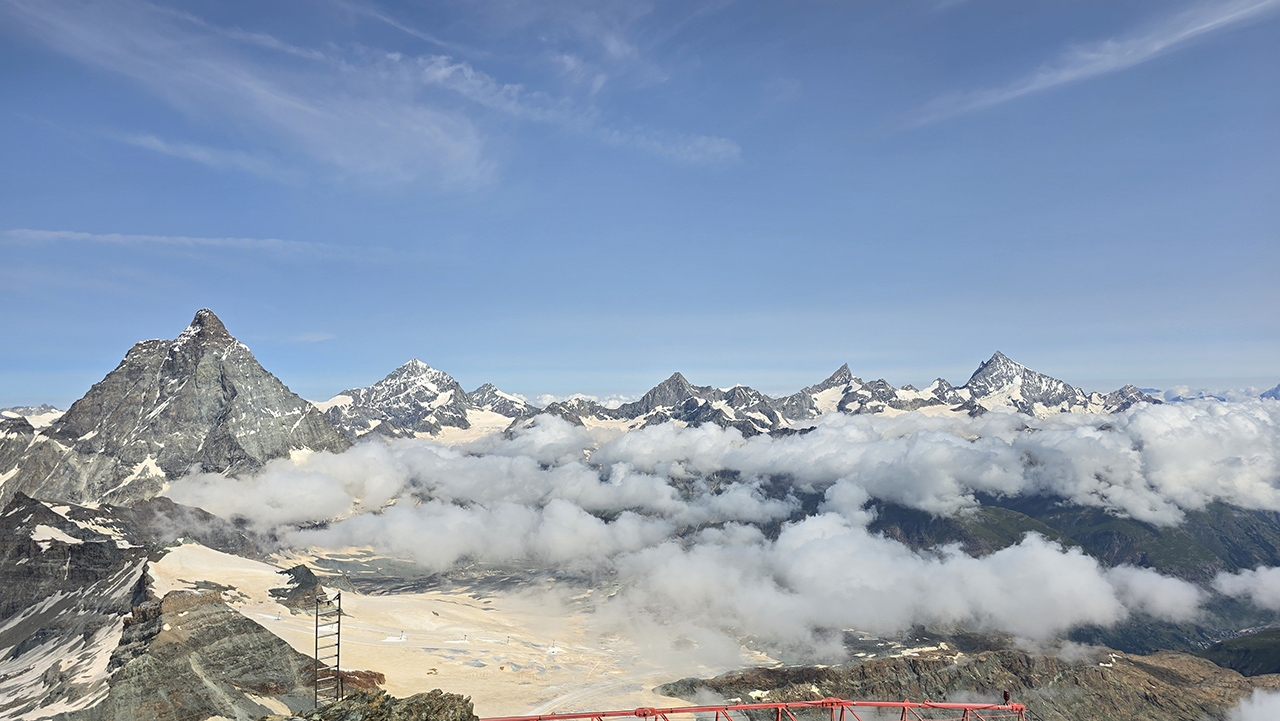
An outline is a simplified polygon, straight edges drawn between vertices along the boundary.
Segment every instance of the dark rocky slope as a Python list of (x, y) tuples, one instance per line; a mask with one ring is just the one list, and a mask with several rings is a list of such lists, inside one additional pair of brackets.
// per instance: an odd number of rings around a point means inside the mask
[(96, 523), (83, 517), (80, 523), (38, 501), (18, 495), (0, 517), (0, 718), (20, 718), (46, 708), (75, 709), (91, 705), (106, 695), (108, 679), (105, 662), (119, 640), (125, 616), (144, 595), (143, 581), (148, 549), (115, 532), (108, 523)]
[(122, 638), (109, 663), (113, 673), (106, 698), (91, 708), (59, 717), (65, 721), (106, 721), (117, 719), (132, 721), (201, 721), (215, 715), (231, 719), (253, 718), (271, 713), (281, 704), (296, 712), (313, 706), (314, 661), (224, 603), (216, 590), (200, 593), (172, 591), (160, 602), (147, 602), (135, 608), (131, 617), (125, 621)]
[(1280, 628), (1273, 628), (1237, 637), (1220, 642), (1195, 654), (1226, 668), (1232, 669), (1246, 676), (1280, 673)]
[[(271, 711), (246, 696), (239, 698), (220, 685), (248, 678), (217, 670), (217, 662), (233, 666), (248, 658), (248, 669), (282, 690), (265, 695), (296, 695), (297, 683), (310, 683), (307, 674), (286, 684), (266, 667), (290, 669), (302, 662), (288, 646), (252, 622), (211, 598), (193, 618), (193, 608), (173, 609), (183, 601), (153, 602), (148, 593), (146, 565), (179, 538), (198, 540), (221, 551), (260, 557), (264, 552), (257, 540), (207, 513), (158, 498), (127, 508), (104, 506), (96, 508), (40, 501), (18, 493), (0, 515), (0, 718), (41, 718), (64, 712), (76, 718), (134, 718), (122, 710), (143, 696), (173, 709), (148, 718), (185, 718), (183, 708), (203, 709), (228, 697), (248, 715)], [(177, 637), (156, 632), (165, 622), (190, 629), (196, 617), (204, 619), (196, 632), (184, 637), (187, 648), (172, 644)], [(186, 668), (214, 673), (203, 686), (194, 686), (190, 677), (167, 666), (190, 661)], [(146, 663), (158, 670), (144, 685), (137, 682)], [(116, 703), (117, 714), (93, 710), (102, 703)], [(145, 625), (172, 611), (185, 621), (163, 620)], [(222, 661), (207, 655), (221, 648)]]

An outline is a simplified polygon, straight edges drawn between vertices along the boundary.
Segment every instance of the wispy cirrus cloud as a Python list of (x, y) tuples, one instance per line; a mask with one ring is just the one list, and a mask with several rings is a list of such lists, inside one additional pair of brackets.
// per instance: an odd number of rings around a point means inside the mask
[(1003, 86), (947, 95), (937, 98), (925, 108), (914, 121), (914, 125), (923, 125), (1006, 102), (1063, 85), (1126, 69), (1153, 59), (1213, 32), (1259, 18), (1280, 8), (1280, 0), (1235, 0), (1227, 2), (1202, 2), (1142, 32), (1069, 47), (1055, 60), (1042, 66), (1033, 73)]
[(465, 52), (475, 54), (483, 54), (479, 50), (458, 43), (454, 43), (400, 21), (388, 14), (369, 4), (347, 0), (329, 0), (331, 4), (352, 14), (367, 17), (385, 24), (409, 35), (446, 49), (458, 52)]
[[(100, 3), (77, 0), (0, 0), (0, 15), (10, 26), (71, 57), (132, 79), (200, 123), (235, 131), (250, 139), (249, 146), (272, 148), (272, 158), (238, 150), (222, 150), (147, 134), (122, 135), (116, 138), (172, 157), (281, 179), (322, 171), (377, 182), (425, 182), (464, 191), (494, 181), (497, 163), (490, 157), (483, 115), (491, 112), (524, 121), (553, 124), (609, 144), (618, 143), (691, 162), (717, 162), (738, 157), (737, 145), (726, 139), (694, 135), (666, 141), (667, 133), (650, 129), (620, 131), (603, 122), (596, 107), (501, 81), (466, 62), (447, 55), (407, 55), (359, 46), (327, 45), (324, 51), (301, 47), (261, 32), (219, 27), (195, 15), (140, 0)], [(412, 31), (372, 6), (338, 2), (362, 15)], [(452, 45), (427, 34), (422, 38), (447, 48)], [(459, 107), (458, 96), (471, 104)]]
[(492, 179), (493, 163), (486, 156), (484, 139), (477, 126), (464, 115), (423, 102), (416, 94), (418, 89), (392, 83), (367, 63), (350, 63), (337, 59), (315, 59), (299, 48), (287, 53), (261, 33), (220, 32), (199, 18), (138, 0), (107, 3), (16, 0), (0, 0), (0, 17), (52, 48), (87, 63), (126, 76), (199, 122), (234, 127), (307, 163), (338, 170), (339, 174), (387, 183), (428, 179), (444, 186), (465, 188), (483, 184)]
[(737, 143), (725, 138), (697, 134), (674, 134), (641, 127), (626, 129), (615, 128), (602, 122), (598, 111), (592, 106), (582, 106), (565, 99), (554, 98), (545, 93), (527, 90), (520, 84), (504, 84), (466, 63), (447, 56), (429, 56), (410, 59), (392, 56), (387, 61), (408, 64), (421, 82), (451, 91), (477, 104), (519, 119), (558, 125), (582, 133), (593, 135), (606, 144), (638, 148), (682, 162), (697, 164), (715, 164), (738, 160), (741, 156), (741, 148)]
[(67, 242), (128, 246), (165, 246), (195, 248), (221, 248), (276, 252), (301, 255), (327, 255), (344, 252), (339, 248), (325, 244), (269, 238), (200, 237), (109, 233), (103, 234), (61, 230), (12, 229), (0, 233), (6, 243), (41, 244)]
[(300, 179), (300, 174), (281, 167), (271, 160), (245, 152), (236, 150), (226, 150), (190, 143), (168, 141), (152, 135), (131, 135), (109, 134), (109, 136), (127, 144), (146, 149), (177, 158), (197, 162), (214, 168), (236, 170), (250, 173), (282, 181), (292, 182)]

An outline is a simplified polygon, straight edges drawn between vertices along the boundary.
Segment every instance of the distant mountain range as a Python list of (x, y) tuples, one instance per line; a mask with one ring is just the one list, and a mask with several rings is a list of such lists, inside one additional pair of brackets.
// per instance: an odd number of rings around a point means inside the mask
[[(689, 426), (712, 424), (751, 435), (792, 433), (828, 413), (975, 415), (998, 409), (1044, 417), (1060, 413), (1115, 413), (1140, 402), (1161, 402), (1130, 384), (1110, 393), (1091, 393), (1025, 367), (997, 351), (961, 387), (939, 378), (923, 389), (895, 387), (884, 380), (864, 381), (843, 365), (824, 381), (783, 397), (771, 397), (744, 385), (722, 388), (694, 385), (677, 372), (635, 401), (611, 409), (585, 397), (552, 403), (543, 408), (487, 383), (469, 393), (450, 375), (414, 358), (369, 387), (348, 389), (325, 402), (311, 403), (297, 396), (259, 364), (247, 347), (235, 340), (212, 311), (203, 309), (176, 339), (141, 341), (128, 352), (120, 365), (63, 413), (48, 405), (0, 410), (0, 504), (19, 491), (32, 496), (78, 502), (126, 503), (156, 495), (166, 482), (196, 469), (233, 474), (254, 470), (270, 460), (302, 451), (342, 451), (361, 436), (424, 437), (452, 443), (470, 440), (532, 422), (538, 415), (553, 415), (580, 426), (628, 431), (668, 422)], [(1280, 396), (1280, 386), (1264, 396)]]
[(896, 388), (883, 379), (867, 382), (853, 375), (845, 364), (824, 381), (784, 397), (774, 399), (744, 385), (725, 389), (691, 385), (680, 373), (675, 374), (634, 402), (612, 410), (583, 399), (551, 404), (542, 412), (557, 415), (573, 423), (588, 426), (609, 425), (628, 430), (671, 421), (685, 425), (713, 424), (737, 428), (746, 435), (775, 432), (799, 426), (827, 413), (872, 414), (894, 414), (917, 411), (933, 414), (979, 414), (999, 408), (1042, 417), (1060, 413), (1113, 413), (1139, 402), (1160, 402), (1131, 385), (1107, 394), (1087, 393), (1064, 382), (1026, 368), (998, 352), (981, 365), (965, 385), (956, 388), (941, 377), (921, 391), (910, 385)]
[(694, 385), (677, 372), (635, 401), (611, 408), (582, 397), (552, 403), (541, 410), (524, 399), (487, 384), (468, 394), (451, 376), (414, 358), (371, 387), (346, 391), (316, 406), (351, 439), (373, 432), (390, 436), (457, 437), (460, 430), (500, 430), (546, 413), (578, 425), (628, 431), (667, 422), (690, 426), (709, 424), (738, 429), (747, 436), (795, 429), (827, 413), (894, 414), (917, 411), (933, 414), (976, 415), (999, 408), (1043, 417), (1059, 413), (1113, 413), (1139, 402), (1161, 402), (1131, 385), (1109, 393), (1090, 393), (1032, 370), (998, 352), (980, 366), (966, 384), (957, 388), (940, 378), (921, 391), (909, 385), (897, 389), (883, 379), (867, 382), (855, 376), (845, 364), (824, 381), (785, 397), (773, 398), (744, 385), (722, 388)]

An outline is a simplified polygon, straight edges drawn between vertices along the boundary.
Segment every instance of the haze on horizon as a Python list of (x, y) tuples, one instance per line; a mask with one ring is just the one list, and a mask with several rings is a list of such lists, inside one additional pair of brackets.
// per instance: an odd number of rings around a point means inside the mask
[(1035, 369), (1091, 390), (1121, 386), (1273, 387), (1279, 380), (1280, 142), (1280, 0), (1038, 3), (922, 0), (836, 4), (568, 2), (387, 4), (350, 0), (260, 3), (0, 0), (0, 131), (5, 135), (0, 176), (0, 406), (74, 400), (115, 365), (134, 341), (177, 334), (198, 307), (211, 307), (271, 371), (308, 399), (371, 383), (413, 356), (452, 374), (469, 389), (487, 381), (521, 395), (637, 395), (677, 370), (699, 385), (747, 384), (776, 395), (819, 381), (845, 361), (861, 377), (924, 385), (938, 375), (960, 383), (996, 349)]

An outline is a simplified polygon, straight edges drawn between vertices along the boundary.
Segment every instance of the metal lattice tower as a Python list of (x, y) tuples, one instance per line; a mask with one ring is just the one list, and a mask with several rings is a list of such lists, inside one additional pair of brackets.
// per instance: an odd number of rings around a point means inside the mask
[(339, 701), (343, 696), (343, 681), (339, 669), (342, 610), (340, 591), (331, 599), (320, 589), (317, 594), (315, 613), (315, 658), (314, 703), (317, 708), (323, 703)]

